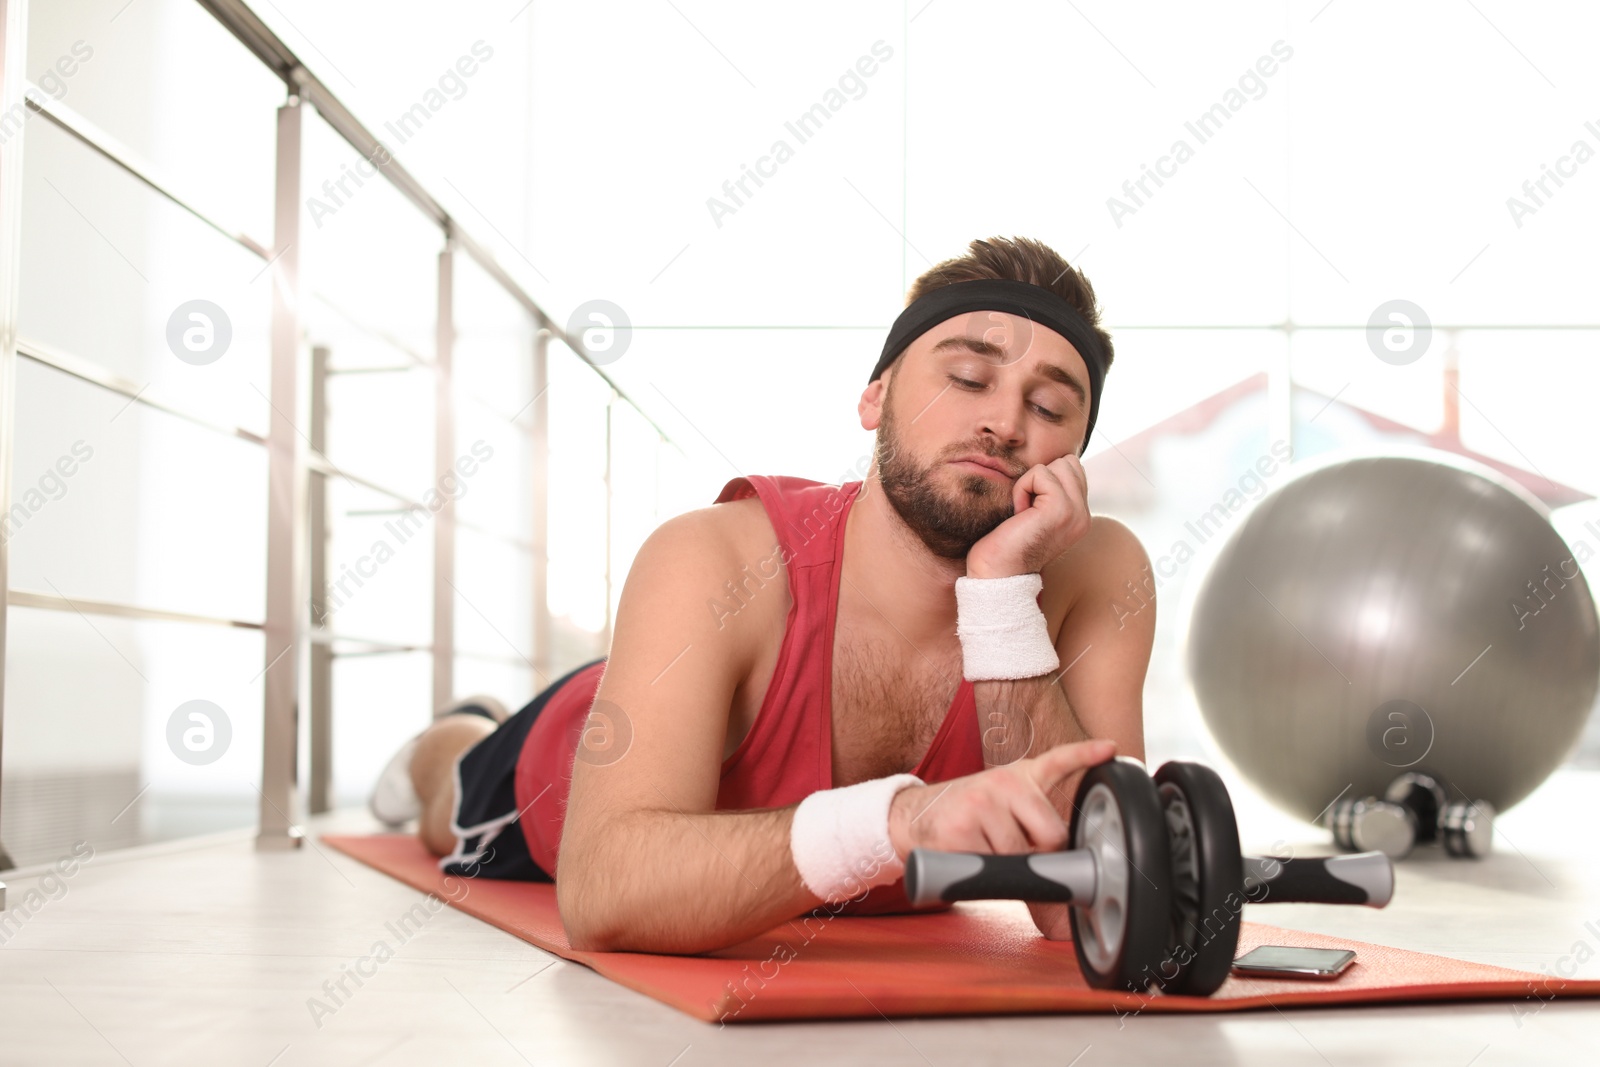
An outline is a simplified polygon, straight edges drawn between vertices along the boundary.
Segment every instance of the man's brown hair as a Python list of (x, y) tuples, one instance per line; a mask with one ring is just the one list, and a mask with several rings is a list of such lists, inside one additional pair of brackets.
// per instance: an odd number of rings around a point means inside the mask
[(1003, 279), (1030, 283), (1052, 291), (1066, 300), (1083, 318), (1100, 340), (1105, 356), (1105, 370), (1109, 371), (1114, 355), (1111, 337), (1100, 325), (1100, 314), (1093, 287), (1085, 276), (1044, 243), (1030, 238), (993, 237), (987, 240), (976, 239), (971, 242), (967, 254), (940, 262), (917, 278), (907, 295), (906, 306), (927, 294), (954, 283), (974, 280)]

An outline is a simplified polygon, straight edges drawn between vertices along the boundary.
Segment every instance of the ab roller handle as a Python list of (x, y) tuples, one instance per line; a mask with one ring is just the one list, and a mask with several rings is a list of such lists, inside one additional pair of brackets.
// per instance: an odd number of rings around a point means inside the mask
[[(914, 906), (966, 900), (1012, 899), (1036, 902), (1065, 902), (1086, 906), (1093, 905), (1099, 878), (1095, 855), (1088, 850), (1009, 855), (945, 852), (914, 848), (905, 864), (905, 892)], [(1243, 857), (1245, 898), (1255, 903), (1359, 904), (1382, 908), (1391, 901), (1394, 883), (1392, 863), (1381, 851), (1360, 854), (1310, 858)]]
[(905, 889), (913, 906), (945, 901), (1000, 899), (1091, 904), (1095, 897), (1098, 875), (1093, 854), (1085, 850), (1037, 853), (1026, 855), (996, 855), (948, 852), (914, 848), (906, 861)]
[(1278, 859), (1263, 857), (1244, 857), (1246, 898), (1255, 903), (1305, 903), (1366, 905), (1381, 908), (1391, 901), (1394, 885), (1393, 866), (1388, 856), (1379, 850), (1362, 853), (1329, 857)]

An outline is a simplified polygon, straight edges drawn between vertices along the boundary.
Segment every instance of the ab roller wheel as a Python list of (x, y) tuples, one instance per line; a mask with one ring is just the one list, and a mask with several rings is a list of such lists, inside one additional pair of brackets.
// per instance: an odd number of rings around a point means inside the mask
[(1087, 981), (1096, 987), (1121, 988), (1131, 982), (1141, 984), (1141, 976), (1165, 948), (1166, 930), (1144, 919), (1171, 911), (1169, 858), (1156, 789), (1142, 768), (1132, 762), (1113, 760), (1088, 769), (1080, 785), (1070, 839), (1071, 849), (1091, 856), (1097, 876), (1094, 893), (1087, 906), (1074, 907), (1070, 915), (1076, 956)]
[(1156, 976), (1167, 993), (1209, 995), (1225, 981), (1233, 962), (1242, 914), (1243, 859), (1231, 800), (1218, 774), (1199, 764), (1173, 761), (1161, 766), (1154, 778), (1163, 808), (1172, 860), (1173, 900), (1169, 959), (1164, 959)]
[(1226, 980), (1236, 951), (1244, 903), (1284, 902), (1387, 905), (1393, 893), (1393, 867), (1382, 852), (1298, 859), (1241, 856), (1233, 806), (1220, 776), (1201, 764), (1174, 761), (1163, 765), (1152, 779), (1138, 760), (1119, 757), (1086, 770), (1076, 793), (1068, 850), (1020, 855), (994, 855), (913, 849), (906, 862), (905, 888), (912, 905), (961, 900), (1000, 899), (1069, 903), (1075, 953), (1086, 982), (1094, 988), (1142, 990), (1154, 983), (1170, 994), (1210, 995)]

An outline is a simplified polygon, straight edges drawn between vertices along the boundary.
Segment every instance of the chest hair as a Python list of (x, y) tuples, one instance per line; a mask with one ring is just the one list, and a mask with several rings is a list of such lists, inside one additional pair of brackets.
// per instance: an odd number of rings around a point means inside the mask
[(934, 658), (931, 662), (900, 641), (898, 649), (876, 638), (842, 631), (835, 650), (832, 689), (833, 768), (837, 785), (908, 771), (916, 766), (935, 738), (960, 684), (959, 670)]

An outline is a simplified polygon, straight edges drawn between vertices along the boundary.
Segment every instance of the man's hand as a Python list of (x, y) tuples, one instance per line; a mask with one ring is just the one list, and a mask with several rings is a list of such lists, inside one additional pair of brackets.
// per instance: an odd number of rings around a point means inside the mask
[(1091, 740), (1054, 746), (1044, 753), (953, 780), (899, 790), (891, 804), (889, 822), (890, 841), (902, 862), (913, 848), (989, 854), (1025, 854), (1064, 849), (1070, 829), (1048, 797), (1049, 791), (1066, 777), (1111, 758), (1117, 745), (1111, 740)]
[(1069, 453), (1047, 464), (1036, 464), (1013, 483), (1014, 515), (976, 542), (966, 557), (968, 578), (994, 578), (1041, 572), (1044, 566), (1066, 551), (1090, 530), (1090, 517), (1086, 501), (1087, 479), (1079, 458)]

